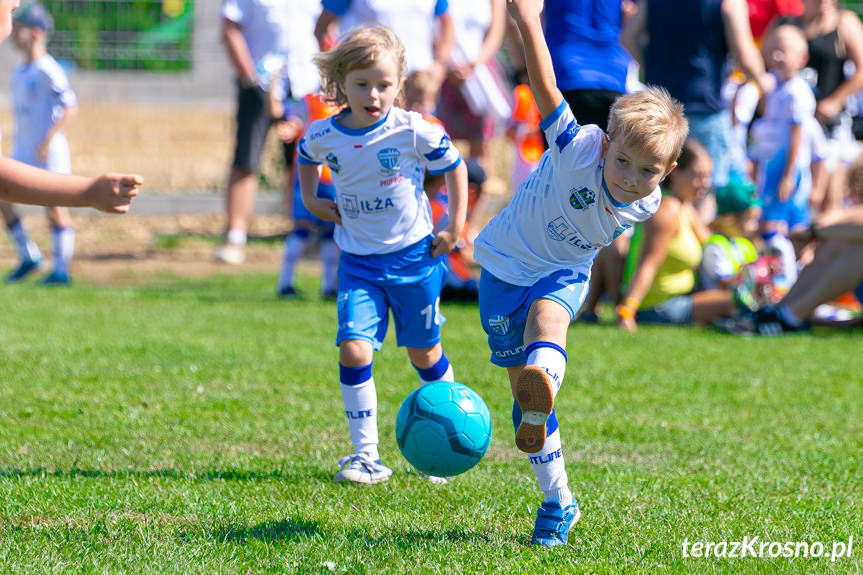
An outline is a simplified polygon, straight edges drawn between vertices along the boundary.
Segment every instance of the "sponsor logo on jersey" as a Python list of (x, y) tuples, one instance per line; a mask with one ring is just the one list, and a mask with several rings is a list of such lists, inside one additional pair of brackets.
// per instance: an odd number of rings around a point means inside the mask
[(328, 153), (325, 158), (325, 162), (332, 172), (338, 174), (341, 168), (339, 164), (339, 160), (334, 153)]
[(547, 224), (547, 233), (552, 240), (559, 241), (564, 241), (583, 250), (588, 251), (596, 249), (593, 245), (584, 238), (575, 230), (570, 227), (562, 215)]
[(570, 205), (575, 209), (580, 210), (586, 209), (591, 205), (595, 203), (595, 193), (586, 187), (582, 187), (581, 189), (576, 190), (573, 188), (570, 195), (569, 200)]
[(361, 213), (378, 213), (394, 207), (394, 203), (392, 198), (386, 197), (387, 198), (378, 197), (367, 199), (358, 197), (354, 194), (343, 194), (341, 197), (341, 210), (343, 214), (349, 218), (354, 219), (358, 218)]
[(500, 315), (492, 315), (488, 321), (489, 327), (493, 333), (502, 336), (508, 333), (510, 325), (510, 319), (508, 316)]
[(331, 127), (327, 127), (319, 131), (311, 133), (308, 137), (308, 141), (313, 141), (331, 132)]
[(394, 148), (385, 148), (378, 151), (377, 156), (379, 163), (383, 169), (382, 173), (385, 175), (391, 175), (399, 169), (398, 163), (400, 155), (399, 149)]

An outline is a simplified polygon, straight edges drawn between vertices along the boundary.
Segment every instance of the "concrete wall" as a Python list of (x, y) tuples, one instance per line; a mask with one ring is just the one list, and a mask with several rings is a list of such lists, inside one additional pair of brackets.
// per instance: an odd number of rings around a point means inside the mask
[[(231, 70), (220, 38), (221, 24), (219, 14), (220, 0), (197, 0), (196, 7), (194, 37), (193, 69), (186, 73), (158, 74), (143, 72), (76, 71), (70, 79), (72, 86), (81, 101), (126, 101), (133, 103), (206, 106), (210, 107), (229, 108), (233, 106), (234, 89)], [(10, 90), (9, 81), (11, 69), (20, 60), (10, 41), (6, 39), (0, 47), (0, 106), (8, 107), (10, 100)]]

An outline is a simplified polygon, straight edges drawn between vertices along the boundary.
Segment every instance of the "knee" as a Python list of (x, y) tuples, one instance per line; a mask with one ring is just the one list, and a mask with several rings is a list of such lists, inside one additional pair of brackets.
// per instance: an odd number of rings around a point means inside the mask
[(373, 351), (371, 345), (367, 342), (359, 340), (344, 340), (339, 345), (339, 360), (342, 365), (346, 367), (361, 367), (370, 364), (373, 358)]
[(432, 367), (439, 361), (443, 354), (442, 347), (439, 343), (429, 348), (409, 348), (407, 349), (410, 360), (413, 365), (418, 368), (425, 369)]

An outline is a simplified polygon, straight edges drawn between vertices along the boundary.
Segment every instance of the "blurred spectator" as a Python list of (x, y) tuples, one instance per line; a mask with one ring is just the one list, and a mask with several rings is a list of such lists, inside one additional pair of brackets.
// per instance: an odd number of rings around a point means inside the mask
[(785, 16), (789, 15), (798, 16), (804, 11), (803, 0), (747, 0), (749, 12), (749, 19), (753, 37), (756, 42), (760, 43), (764, 34), (773, 20), (778, 16)]
[[(447, 0), (320, 0), (323, 8), (314, 30), (321, 49), (326, 51), (337, 42), (337, 30), (342, 34), (359, 25), (374, 22), (382, 24), (392, 30), (405, 45), (408, 72), (427, 69), (439, 88), (443, 81), (455, 41), (454, 27)], [(316, 0), (303, 0), (312, 3)]]
[(227, 264), (241, 264), (245, 259), (245, 248), (249, 224), (257, 193), (260, 158), (272, 120), (269, 108), (268, 87), (271, 73), (282, 68), (284, 56), (288, 48), (286, 23), (290, 18), (289, 6), (300, 6), (306, 0), (292, 0), (281, 2), (262, 0), (223, 0), (221, 8), (222, 24), (222, 38), (237, 81), (237, 102), (235, 151), (226, 189), (227, 229), (223, 244), (215, 253), (216, 260)]
[[(712, 178), (714, 186), (724, 186), (729, 180), (729, 144), (731, 129), (730, 116), (721, 99), (721, 89), (725, 74), (726, 59), (730, 55), (748, 77), (756, 82), (764, 93), (771, 91), (774, 83), (771, 76), (766, 74), (761, 56), (754, 43), (749, 23), (746, 0), (639, 0), (637, 13), (625, 22), (622, 38), (624, 44), (642, 66), (645, 83), (665, 86), (672, 95), (685, 105), (690, 124), (690, 135), (705, 146), (714, 163)], [(713, 195), (704, 197), (699, 208), (706, 222), (714, 218)]]
[(810, 77), (814, 87), (817, 104), (816, 117), (822, 126), (828, 139), (828, 149), (826, 170), (829, 175), (823, 200), (819, 203), (821, 210), (826, 212), (843, 208), (847, 168), (856, 157), (859, 149), (852, 132), (852, 119), (846, 108), (847, 100), (863, 88), (863, 25), (856, 13), (839, 8), (837, 0), (804, 0), (805, 10), (800, 17), (780, 19), (775, 23), (791, 22), (801, 27), (808, 41)]
[(809, 226), (809, 201), (812, 188), (811, 169), (815, 106), (815, 100), (811, 89), (799, 74), (807, 60), (807, 42), (801, 31), (790, 24), (784, 24), (770, 30), (764, 44), (768, 65), (777, 80), (777, 89), (765, 97), (763, 116), (752, 125), (753, 155), (757, 164), (757, 184), (762, 205), (762, 229), (767, 247), (780, 255), (782, 264), (781, 276), (776, 281), (778, 289), (786, 291), (796, 281), (797, 269), (795, 248), (787, 237), (791, 231)]
[(483, 168), (488, 168), (488, 145), (494, 136), (497, 123), (508, 119), (511, 114), (508, 92), (501, 81), (495, 57), (502, 44), (506, 23), (505, 0), (475, 0), (470, 2), (458, 1), (450, 3), (450, 11), (455, 31), (455, 41), (446, 78), (441, 88), (438, 115), (447, 127), (451, 138), (469, 141), (468, 157), (474, 158)]
[(712, 161), (705, 148), (695, 140), (688, 139), (678, 161), (678, 167), (665, 179), (663, 200), (655, 216), (639, 225), (636, 229), (627, 261), (628, 289), (626, 296), (617, 308), (619, 325), (628, 331), (635, 331), (638, 323), (686, 324), (694, 323), (710, 325), (719, 316), (732, 314), (735, 308), (731, 293), (724, 289), (696, 291), (697, 274), (702, 258), (702, 244), (708, 240), (710, 233), (694, 208), (694, 201), (710, 189)]
[(539, 124), (541, 120), (540, 114), (530, 88), (527, 78), (521, 78), (522, 82), (518, 82), (513, 91), (513, 111), (507, 126), (506, 135), (513, 145), (514, 155), (510, 182), (514, 188), (527, 178), (537, 167), (545, 148), (544, 136)]

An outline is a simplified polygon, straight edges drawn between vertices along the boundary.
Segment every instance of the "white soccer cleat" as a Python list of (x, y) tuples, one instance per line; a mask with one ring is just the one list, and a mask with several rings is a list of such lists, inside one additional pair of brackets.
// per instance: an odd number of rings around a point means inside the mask
[(382, 464), (380, 460), (372, 460), (368, 453), (358, 453), (343, 457), (337, 461), (341, 470), (334, 476), (333, 483), (349, 482), (363, 484), (374, 484), (387, 481), (392, 474), (392, 470)]
[(439, 485), (446, 484), (452, 481), (455, 478), (452, 476), (435, 476), (427, 474), (423, 472), (419, 472), (419, 476), (429, 481), (430, 483)]

